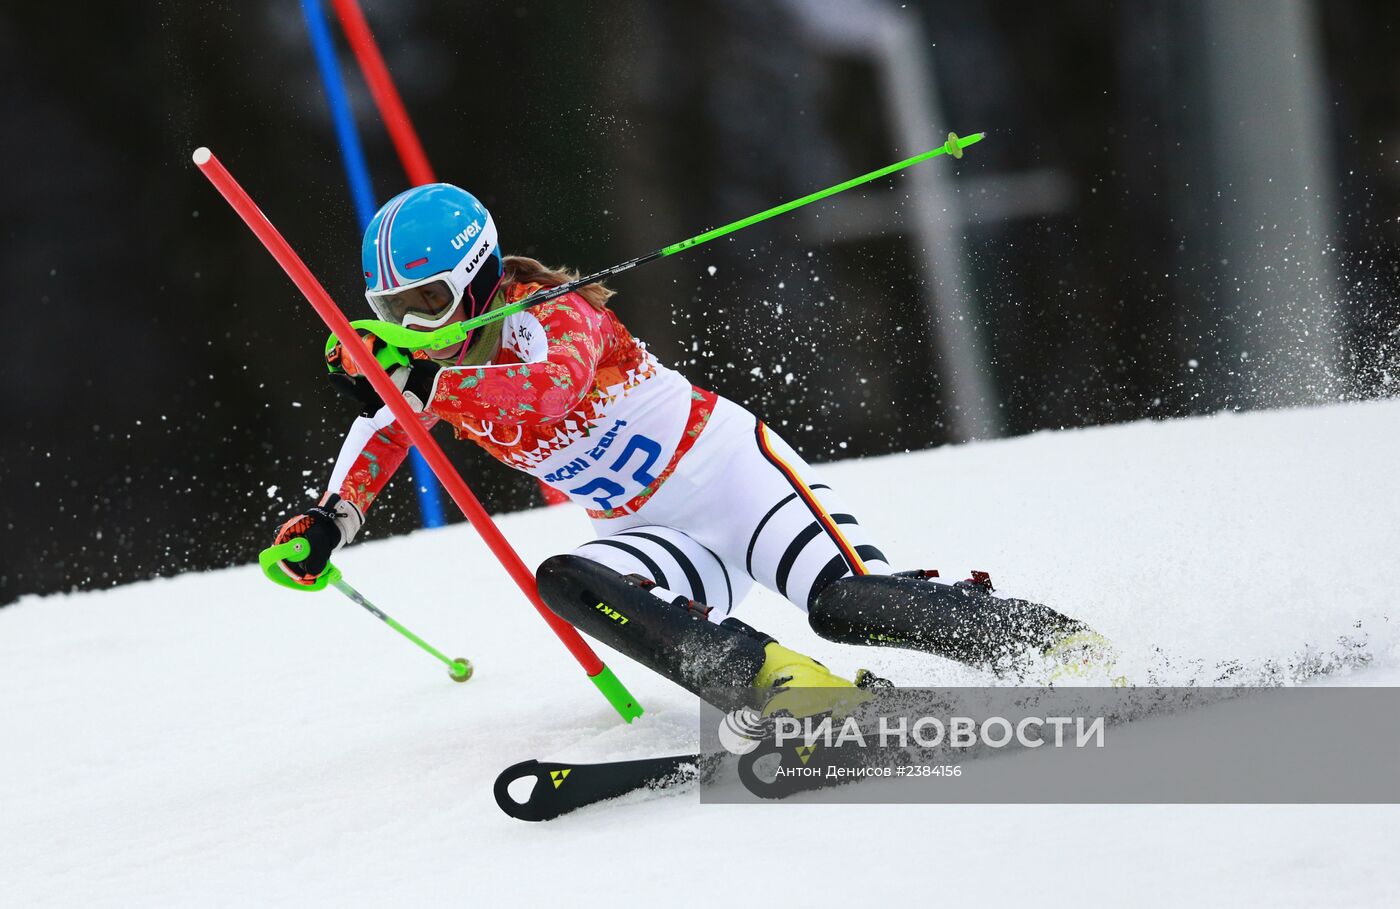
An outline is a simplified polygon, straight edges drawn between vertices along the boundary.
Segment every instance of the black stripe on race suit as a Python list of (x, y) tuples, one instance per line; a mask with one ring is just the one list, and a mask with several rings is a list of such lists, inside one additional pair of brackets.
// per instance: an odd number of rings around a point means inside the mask
[(635, 530), (624, 531), (621, 535), (649, 540), (660, 546), (669, 553), (681, 568), (690, 586), (692, 599), (700, 603), (708, 605), (708, 601), (702, 579), (697, 569), (691, 560), (674, 544), (660, 536)]
[[(813, 521), (797, 535), (790, 542), (779, 563), (775, 580), (777, 589), (783, 596), (787, 597), (787, 584), (791, 569), (807, 545), (817, 536), (824, 532), (824, 528), (819, 522)], [(830, 516), (837, 525), (854, 525), (858, 523), (855, 517), (849, 514), (836, 514)]]
[(692, 538), (686, 537), (693, 543), (702, 549), (713, 558), (719, 567), (726, 586), (726, 591), (727, 599), (730, 613), (736, 605), (734, 598), (732, 583), (727, 568), (725, 561), (718, 556), (715, 552)]
[[(843, 556), (838, 554), (832, 558), (817, 576), (809, 593), (807, 604), (809, 612), (816, 597), (832, 583), (849, 573), (849, 566)], [(858, 555), (865, 561), (879, 561), (888, 564), (888, 560), (885, 556), (876, 546), (866, 544), (855, 547)]]
[(719, 557), (716, 553), (702, 546), (717, 562), (721, 570), (726, 586), (727, 597), (729, 602), (729, 609), (731, 613), (735, 605), (732, 584), (724, 560)]
[(631, 555), (644, 565), (652, 573), (651, 578), (657, 585), (669, 589), (669, 584), (664, 574), (657, 563), (637, 547), (626, 544), (613, 539), (598, 539), (587, 542), (582, 546), (595, 545), (609, 546)]
[[(758, 538), (769, 520), (783, 507), (796, 498), (798, 493), (794, 492), (787, 495), (769, 510), (761, 520), (754, 531), (747, 549), (746, 560), (746, 571), (753, 577), (752, 562), (754, 552)], [(820, 489), (831, 490), (827, 484), (815, 484), (808, 488), (813, 491)]]

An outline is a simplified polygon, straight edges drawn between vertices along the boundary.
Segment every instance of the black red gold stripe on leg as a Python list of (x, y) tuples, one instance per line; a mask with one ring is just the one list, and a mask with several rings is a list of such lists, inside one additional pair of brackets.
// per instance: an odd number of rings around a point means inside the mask
[(837, 523), (819, 502), (811, 489), (802, 479), (795, 470), (773, 447), (767, 427), (761, 420), (757, 420), (755, 430), (758, 447), (765, 458), (781, 472), (798, 497), (821, 526), (826, 535), (833, 541), (852, 572), (857, 575), (865, 575), (870, 573), (856, 550), (840, 530)]

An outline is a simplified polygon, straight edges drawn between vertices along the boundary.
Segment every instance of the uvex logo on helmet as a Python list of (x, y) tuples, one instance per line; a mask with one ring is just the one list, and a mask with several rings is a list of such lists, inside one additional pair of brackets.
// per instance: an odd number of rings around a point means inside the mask
[(466, 265), (466, 271), (468, 274), (473, 273), (479, 264), (489, 251), (491, 246), (490, 241), (484, 241), (478, 248)]
[(452, 238), (451, 244), (454, 249), (461, 250), (471, 238), (472, 238), (480, 231), (480, 227), (476, 222), (472, 222), (462, 231)]

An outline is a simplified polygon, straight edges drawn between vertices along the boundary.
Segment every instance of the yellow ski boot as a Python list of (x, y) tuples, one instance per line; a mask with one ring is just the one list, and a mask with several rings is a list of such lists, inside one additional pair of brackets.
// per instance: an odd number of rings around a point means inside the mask
[(771, 641), (765, 645), (765, 661), (754, 680), (754, 687), (772, 689), (776, 692), (766, 702), (763, 712), (765, 717), (784, 712), (795, 717), (804, 717), (829, 712), (841, 717), (868, 699), (872, 696), (851, 682), (834, 674), (818, 661)]

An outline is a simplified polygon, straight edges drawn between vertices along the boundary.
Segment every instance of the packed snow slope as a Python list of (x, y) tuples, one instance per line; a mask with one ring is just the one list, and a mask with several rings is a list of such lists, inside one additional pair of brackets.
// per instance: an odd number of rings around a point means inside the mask
[[(976, 905), (1394, 905), (1400, 810), (1394, 806), (950, 806), (701, 805), (694, 793), (589, 809), (548, 824), (525, 825), (499, 813), (490, 786), (499, 770), (527, 757), (578, 759), (672, 753), (694, 747), (696, 710), (688, 696), (616, 654), (604, 655), (649, 711), (635, 726), (622, 726), (466, 525), (462, 525), (347, 549), (338, 560), (350, 582), (428, 640), (476, 662), (477, 678), (454, 685), (440, 666), (333, 591), (306, 595), (274, 588), (251, 566), (76, 595), (26, 599), (0, 612), (0, 899), (5, 906), (312, 905), (878, 905), (880, 901)], [(1400, 615), (1400, 401), (1054, 433), (827, 466), (821, 470), (899, 565), (940, 568), (947, 577), (985, 568), (1003, 591), (1041, 599), (1089, 621), (1117, 640), (1135, 677), (1209, 684), (1229, 665), (1236, 680), (1303, 678), (1309, 661), (1342, 653), (1352, 662), (1319, 683), (1400, 685), (1395, 619)], [(905, 683), (986, 683), (987, 679), (929, 656), (853, 649), (816, 640), (795, 608), (760, 590), (741, 609), (740, 616), (847, 673), (864, 664)], [(583, 515), (557, 508), (505, 516), (500, 525), (532, 565), (589, 535)]]

